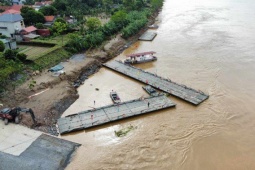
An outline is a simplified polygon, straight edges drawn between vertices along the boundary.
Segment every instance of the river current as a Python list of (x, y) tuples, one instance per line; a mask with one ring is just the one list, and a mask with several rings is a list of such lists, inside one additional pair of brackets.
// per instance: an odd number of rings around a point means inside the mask
[[(151, 42), (138, 41), (114, 59), (123, 60), (127, 54), (148, 51), (155, 51), (158, 58), (155, 62), (137, 65), (141, 68), (190, 87), (204, 92), (210, 95), (209, 99), (197, 106), (192, 105), (175, 97), (168, 97), (176, 104), (176, 108), (168, 109), (132, 118), (61, 136), (64, 139), (82, 144), (66, 170), (88, 170), (117, 169), (136, 170), (140, 169), (149, 170), (210, 170), (255, 169), (255, 87), (255, 1), (249, 0), (165, 0), (162, 10), (159, 14), (156, 23), (160, 27), (155, 30), (148, 30), (157, 33), (156, 38)], [(78, 90), (80, 98), (64, 112), (64, 116), (96, 107), (112, 104), (109, 94), (111, 90), (116, 90), (123, 101), (134, 99), (144, 96), (148, 96), (142, 88), (143, 84), (102, 67), (99, 72), (90, 77)], [(114, 132), (130, 125), (137, 127), (123, 137), (116, 137)]]

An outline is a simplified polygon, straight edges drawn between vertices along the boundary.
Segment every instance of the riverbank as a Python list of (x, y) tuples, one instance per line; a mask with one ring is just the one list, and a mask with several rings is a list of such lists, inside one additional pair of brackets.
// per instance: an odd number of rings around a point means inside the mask
[[(21, 124), (53, 135), (58, 135), (55, 124), (57, 120), (67, 108), (79, 98), (76, 88), (74, 85), (75, 82), (82, 82), (100, 69), (102, 63), (106, 62), (121, 53), (126, 48), (133, 43), (137, 41), (139, 36), (146, 31), (148, 26), (154, 23), (157, 13), (155, 13), (150, 19), (146, 27), (134, 36), (126, 40), (119, 35), (116, 36), (99, 48), (87, 51), (85, 54), (81, 54), (79, 58), (74, 57), (61, 63), (64, 67), (65, 73), (57, 77), (52, 76), (47, 70), (45, 70), (32, 76), (30, 80), (27, 81), (22, 85), (18, 87), (13, 91), (8, 92), (1, 100), (5, 107), (15, 107), (19, 106), (21, 107), (32, 108), (35, 114), (38, 124), (34, 127), (30, 115), (23, 114)], [(36, 82), (32, 90), (31, 87), (32, 82)]]

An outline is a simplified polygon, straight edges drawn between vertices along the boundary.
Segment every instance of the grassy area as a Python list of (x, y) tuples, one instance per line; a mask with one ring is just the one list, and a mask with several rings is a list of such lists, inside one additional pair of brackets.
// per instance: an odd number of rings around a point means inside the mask
[(23, 45), (19, 45), (20, 49), (24, 49), (23, 50), (19, 50), (20, 53), (23, 53), (27, 55), (28, 56), (27, 59), (33, 61), (40, 57), (40, 54), (44, 54), (50, 51), (51, 48), (54, 48), (52, 47), (45, 47), (35, 46)]
[(38, 45), (39, 46), (31, 45), (18, 45), (19, 49), (18, 52), (26, 54), (28, 56), (27, 59), (33, 61), (37, 60), (42, 57), (47, 56), (47, 54), (55, 51), (61, 48), (69, 41), (68, 34), (66, 35), (62, 35), (54, 37), (44, 37), (46, 38), (40, 37), (42, 38), (32, 40), (32, 42), (48, 43), (55, 44), (57, 44), (53, 47), (42, 46)]
[(34, 60), (34, 64), (35, 63), (41, 67), (41, 68), (45, 68), (50, 67), (56, 64), (57, 63), (58, 63), (64, 59), (70, 58), (71, 54), (65, 50), (65, 49), (60, 46), (54, 46), (56, 47), (52, 47), (50, 52), (44, 53), (46, 54), (41, 54), (41, 56)]
[(67, 33), (66, 35), (62, 35), (54, 37), (49, 37), (41, 38), (43, 37), (33, 40), (35, 42), (42, 42), (53, 43), (60, 46), (63, 46), (68, 42), (69, 38)]
[(20, 51), (23, 51), (28, 47), (24, 46), (18, 46), (19, 48), (17, 50), (18, 54), (19, 52), (24, 53)]

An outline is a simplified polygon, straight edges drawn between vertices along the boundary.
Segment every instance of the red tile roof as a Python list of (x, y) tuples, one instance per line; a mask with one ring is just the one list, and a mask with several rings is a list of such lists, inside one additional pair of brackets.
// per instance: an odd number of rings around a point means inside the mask
[(2, 10), (6, 10), (10, 9), (11, 6), (0, 6), (1, 11)]
[(22, 12), (12, 9), (8, 9), (10, 10), (7, 10), (1, 14), (20, 14)]
[(22, 7), (22, 5), (15, 5), (17, 4), (10, 6), (0, 6), (0, 9), (3, 10), (4, 10), (4, 12), (0, 14), (0, 15), (3, 14), (20, 14), (20, 10)]
[(52, 1), (45, 1), (45, 3), (44, 1), (45, 5), (50, 5), (54, 2)]
[(20, 11), (22, 7), (22, 5), (16, 5), (16, 4), (10, 7), (12, 8), (9, 8), (17, 11)]
[(33, 26), (28, 26), (30, 27), (26, 27), (25, 29), (22, 29), (28, 33), (32, 32), (37, 30), (38, 29)]
[(44, 16), (46, 22), (53, 22), (55, 18), (55, 16)]
[(35, 4), (33, 5), (37, 5), (40, 6), (44, 4), (41, 2), (35, 2)]
[(40, 6), (49, 5), (53, 3), (52, 1), (46, 1), (42, 2), (35, 2), (34, 6), (35, 5)]

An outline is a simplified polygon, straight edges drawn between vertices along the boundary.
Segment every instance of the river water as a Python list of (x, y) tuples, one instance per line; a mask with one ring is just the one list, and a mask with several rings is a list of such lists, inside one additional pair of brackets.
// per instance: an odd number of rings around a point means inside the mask
[[(115, 59), (123, 60), (127, 54), (146, 51), (155, 51), (158, 58), (156, 62), (139, 65), (139, 67), (195, 89), (201, 90), (210, 95), (209, 99), (198, 106), (194, 106), (174, 97), (169, 97), (177, 104), (176, 108), (160, 111), (145, 115), (116, 122), (90, 129), (62, 136), (62, 138), (82, 144), (72, 162), (68, 165), (67, 170), (121, 169), (134, 170), (140, 169), (149, 170), (183, 169), (187, 170), (194, 169), (200, 170), (221, 169), (255, 169), (255, 99), (255, 55), (255, 1), (251, 0), (166, 0), (156, 22), (160, 27), (156, 30), (151, 30), (159, 35), (151, 42), (138, 42), (134, 44)], [(78, 89), (80, 97), (64, 114), (64, 116), (80, 111), (113, 103), (108, 94), (112, 90), (116, 90), (123, 101), (137, 98), (148, 95), (142, 89), (143, 84), (102, 67), (99, 72), (92, 76)], [(130, 125), (137, 127), (124, 137), (116, 137), (114, 131), (124, 128)]]

